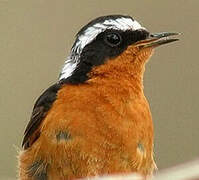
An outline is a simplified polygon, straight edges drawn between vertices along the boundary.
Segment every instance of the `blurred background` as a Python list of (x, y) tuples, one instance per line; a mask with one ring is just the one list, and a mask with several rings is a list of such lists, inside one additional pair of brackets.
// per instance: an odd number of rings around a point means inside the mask
[(92, 19), (98, 16), (110, 14), (126, 14), (130, 15), (136, 19), (143, 25), (152, 32), (171, 31), (178, 32), (182, 32), (179, 42), (158, 48), (153, 56), (147, 65), (144, 79), (145, 93), (150, 103), (155, 127), (155, 158), (159, 169), (165, 168), (194, 159), (199, 156), (199, 123), (198, 119), (199, 101), (199, 83), (198, 37), (199, 27), (199, 14), (198, 10), (199, 4), (199, 0), (180, 0), (176, 1), (170, 0), (163, 1), (135, 0), (118, 1), (112, 0), (102, 0), (98, 1), (88, 0), (79, 1), (65, 0), (54, 1), (40, 0), (20, 0), (16, 1), (8, 0), (0, 0), (0, 108), (0, 179), (5, 179), (4, 177), (15, 178), (17, 169), (17, 154), (20, 149), (24, 130), (29, 120), (32, 110), (35, 101), (43, 91), (56, 81), (61, 68), (74, 40), (74, 36), (81, 27)]

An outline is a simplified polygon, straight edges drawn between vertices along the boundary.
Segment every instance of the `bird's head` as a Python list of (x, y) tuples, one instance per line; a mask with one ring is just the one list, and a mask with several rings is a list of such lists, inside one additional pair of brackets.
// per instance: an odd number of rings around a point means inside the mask
[(93, 20), (86, 25), (77, 33), (76, 38), (69, 55), (60, 74), (59, 80), (74, 84), (82, 83), (95, 76), (100, 75), (105, 76), (111, 73), (115, 73), (114, 70), (116, 70), (120, 72), (125, 71), (130, 74), (143, 73), (144, 65), (151, 55), (155, 47), (178, 40), (178, 39), (170, 37), (179, 33), (168, 33), (168, 32), (152, 34), (147, 29), (143, 27), (135, 20), (131, 16), (117, 15), (111, 15), (109, 16), (105, 16), (99, 17)]

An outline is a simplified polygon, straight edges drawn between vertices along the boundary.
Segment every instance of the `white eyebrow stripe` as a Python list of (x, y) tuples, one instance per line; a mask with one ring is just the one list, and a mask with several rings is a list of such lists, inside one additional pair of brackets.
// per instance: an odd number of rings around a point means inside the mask
[(66, 60), (63, 67), (61, 72), (59, 76), (59, 80), (66, 79), (68, 77), (70, 77), (76, 68), (79, 62), (74, 58), (76, 57), (72, 58), (69, 56)]
[(78, 37), (78, 41), (80, 41), (80, 45), (82, 49), (89, 43), (94, 40), (96, 36), (102, 32), (103, 32), (107, 29), (113, 29), (126, 31), (127, 30), (131, 30), (146, 29), (140, 25), (136, 20), (132, 20), (131, 18), (119, 18), (115, 20), (112, 19), (106, 20), (102, 23), (98, 23), (92, 26), (87, 28), (84, 32), (83, 34)]
[(115, 19), (108, 19), (103, 22), (99, 23), (97, 23), (87, 28), (82, 34), (77, 36), (77, 38), (69, 56), (68, 57), (65, 62), (59, 77), (59, 80), (68, 78), (69, 77), (70, 77), (78, 65), (80, 60), (80, 55), (82, 51), (85, 46), (93, 41), (97, 36), (99, 34), (102, 32), (103, 32), (108, 29), (123, 30), (121, 31), (131, 30), (146, 29), (140, 25), (137, 21), (130, 18), (126, 18), (122, 17), (121, 18)]

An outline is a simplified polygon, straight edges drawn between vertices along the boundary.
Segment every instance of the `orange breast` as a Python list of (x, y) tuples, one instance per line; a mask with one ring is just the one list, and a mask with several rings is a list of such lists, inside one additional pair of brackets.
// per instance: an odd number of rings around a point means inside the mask
[[(115, 72), (110, 70), (107, 72), (112, 72), (114, 76), (102, 77), (94, 75), (101, 73), (99, 69), (93, 70), (93, 77), (87, 83), (79, 85), (65, 85), (58, 93), (57, 98), (41, 125), (41, 132), (40, 136), (34, 144), (26, 151), (21, 156), (21, 166), (26, 166), (36, 161), (42, 161), (46, 166), (48, 174), (49, 180), (58, 179), (63, 180), (110, 173), (118, 173), (137, 172), (146, 176), (151, 174), (155, 166), (153, 159), (153, 125), (150, 111), (148, 103), (144, 96), (142, 88), (142, 75), (138, 76), (127, 74), (133, 71), (127, 68), (123, 70), (115, 67)], [(104, 65), (105, 71), (109, 66), (112, 70), (113, 63), (118, 62), (114, 60), (111, 63)], [(127, 58), (120, 66), (126, 63), (126, 67), (130, 62)], [(121, 76), (121, 72), (126, 75)]]
[[(111, 173), (128, 172), (136, 171), (146, 175), (151, 173), (154, 165), (153, 158), (153, 127), (148, 104), (143, 95), (138, 98), (132, 98), (127, 90), (119, 88), (114, 92), (107, 87), (102, 90), (98, 87), (94, 85), (84, 85), (78, 88), (74, 86), (66, 86), (59, 92), (57, 100), (48, 114), (42, 125), (40, 139), (32, 146), (37, 150), (40, 145), (40, 151), (38, 155), (45, 159), (53, 168), (60, 167), (60, 169), (64, 169), (66, 175), (70, 174), (74, 174), (79, 177), (91, 175)], [(69, 138), (62, 138), (59, 142), (57, 139), (57, 135), (61, 132), (67, 133)]]

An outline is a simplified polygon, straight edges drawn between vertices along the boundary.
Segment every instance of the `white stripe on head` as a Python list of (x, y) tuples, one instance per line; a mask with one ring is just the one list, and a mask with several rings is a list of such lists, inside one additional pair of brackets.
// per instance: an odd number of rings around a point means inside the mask
[(81, 34), (78, 34), (75, 42), (71, 50), (71, 52), (67, 59), (66, 60), (63, 68), (60, 74), (59, 80), (64, 79), (71, 76), (73, 72), (76, 68), (78, 64), (80, 59), (79, 58), (82, 51), (85, 46), (93, 41), (97, 36), (99, 34), (102, 32), (103, 32), (108, 29), (122, 30), (123, 31), (130, 30), (134, 31), (135, 30), (142, 29), (146, 29), (140, 25), (137, 21), (129, 17), (119, 17), (116, 19), (109, 18), (102, 22), (97, 22), (97, 23), (87, 27)]

